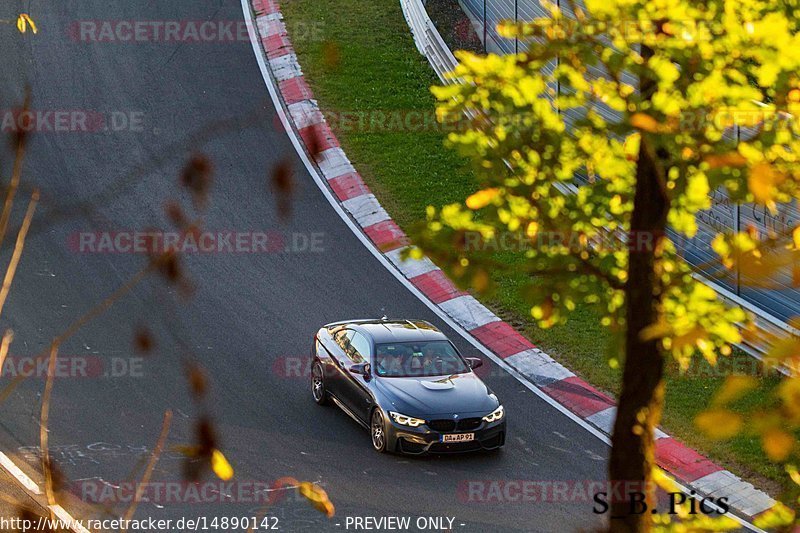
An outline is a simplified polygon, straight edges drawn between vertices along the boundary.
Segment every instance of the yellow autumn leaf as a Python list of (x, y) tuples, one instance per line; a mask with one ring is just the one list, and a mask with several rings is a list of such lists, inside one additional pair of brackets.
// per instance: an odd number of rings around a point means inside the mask
[(474, 289), (479, 293), (485, 292), (488, 287), (490, 279), (488, 274), (486, 270), (482, 269), (478, 269), (473, 275), (471, 284)]
[(780, 172), (767, 162), (760, 162), (751, 168), (748, 178), (748, 188), (757, 203), (768, 206), (773, 211), (775, 207), (774, 199), (777, 192), (777, 187), (781, 185), (786, 178), (784, 174)]
[(773, 289), (782, 288), (781, 282), (777, 281), (778, 276), (791, 275), (791, 269), (798, 265), (797, 251), (787, 247), (769, 250), (765, 254), (758, 250), (741, 255), (738, 262), (739, 270), (742, 281), (742, 285), (750, 287), (760, 287)]
[(673, 333), (673, 328), (669, 323), (662, 319), (642, 329), (640, 333), (640, 339), (645, 342), (666, 337)]
[(718, 390), (713, 399), (713, 405), (723, 405), (729, 403), (738, 399), (748, 392), (754, 389), (758, 386), (757, 380), (753, 376), (736, 375), (732, 375), (727, 377), (725, 382), (722, 387)]
[(211, 467), (213, 471), (221, 480), (226, 481), (230, 480), (233, 477), (234, 473), (233, 469), (221, 451), (214, 449), (212, 453), (211, 462)]
[(424, 256), (424, 255), (423, 251), (419, 248), (415, 246), (410, 248), (408, 256), (411, 259), (417, 260), (421, 260)]
[(34, 34), (38, 33), (38, 29), (35, 23), (32, 19), (28, 14), (23, 13), (18, 16), (17, 21), (17, 27), (20, 33), (26, 33), (28, 25), (31, 30)]
[(779, 429), (770, 429), (762, 435), (762, 446), (769, 459), (775, 462), (782, 462), (789, 456), (794, 446), (795, 440), (793, 436), (786, 432)]
[(28, 15), (26, 14), (21, 15), (23, 16), (30, 26), (32, 33), (36, 34), (38, 33), (38, 29), (33, 19)]
[(680, 486), (676, 482), (671, 476), (659, 467), (652, 467), (651, 473), (653, 482), (660, 488), (666, 492), (677, 492), (681, 490)]
[(785, 469), (790, 478), (795, 484), (800, 485), (800, 473), (795, 465), (791, 464), (785, 465)]
[(712, 154), (705, 157), (704, 161), (709, 164), (710, 168), (737, 167), (742, 167), (746, 165), (748, 159), (736, 152), (729, 152), (724, 154)]
[(765, 358), (766, 359), (772, 362), (782, 362), (800, 355), (800, 340), (793, 336), (788, 336), (775, 340), (772, 344)]
[(631, 126), (642, 131), (652, 132), (656, 132), (659, 128), (658, 122), (652, 116), (642, 113), (636, 113), (631, 116), (630, 121)]
[(625, 155), (626, 160), (631, 161), (637, 161), (640, 147), (641, 138), (641, 134), (639, 132), (635, 132), (627, 137), (626, 138), (623, 143), (623, 151)]
[(477, 192), (473, 194), (466, 199), (466, 204), (470, 209), (475, 210), (480, 209), (489, 204), (492, 200), (498, 196), (500, 192), (498, 188), (489, 188)]
[(743, 421), (741, 416), (725, 409), (713, 409), (700, 413), (695, 419), (695, 426), (709, 438), (715, 440), (723, 440), (728, 439), (738, 434), (741, 430), (743, 426)]
[(707, 331), (702, 326), (695, 326), (685, 334), (675, 337), (672, 341), (672, 348), (676, 351), (681, 351), (684, 347), (697, 345), (700, 340), (705, 339), (708, 335)]
[(785, 526), (791, 524), (794, 520), (795, 512), (781, 502), (776, 502), (771, 508), (757, 516), (753, 523), (757, 527), (766, 530), (771, 530), (776, 529), (781, 526)]
[(800, 249), (800, 226), (798, 226), (793, 230), (792, 235), (793, 241), (795, 248)]
[(800, 378), (792, 377), (783, 380), (778, 388), (778, 396), (782, 403), (782, 408), (789, 419), (794, 422), (800, 421)]
[(335, 508), (324, 489), (323, 489), (318, 485), (308, 482), (301, 482), (298, 488), (300, 494), (311, 502), (312, 506), (330, 518), (335, 515)]

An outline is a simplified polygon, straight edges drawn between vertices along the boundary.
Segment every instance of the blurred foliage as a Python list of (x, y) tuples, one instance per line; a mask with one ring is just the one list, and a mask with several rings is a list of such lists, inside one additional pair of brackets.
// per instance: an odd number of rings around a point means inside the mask
[[(525, 246), (526, 263), (513, 266), (537, 282), (522, 288), (533, 316), (543, 328), (564, 323), (577, 305), (593, 307), (616, 336), (625, 331), (625, 296), (630, 254), (653, 247), (659, 319), (642, 333), (643, 339), (658, 339), (661, 347), (684, 370), (697, 354), (713, 365), (753, 329), (743, 310), (724, 304), (713, 290), (695, 279), (668, 235), (631, 235), (630, 228), (640, 148), (658, 161), (660, 184), (669, 199), (668, 226), (681, 238), (694, 238), (698, 231), (698, 214), (711, 207), (710, 192), (720, 189), (735, 203), (753, 202), (775, 213), (778, 203), (800, 198), (800, 139), (796, 117), (800, 111), (800, 39), (795, 1), (723, 0), (698, 3), (681, 0), (587, 0), (584, 7), (542, 2), (550, 16), (528, 22), (500, 24), (502, 36), (532, 40), (526, 53), (501, 56), (458, 52), (459, 66), (450, 75), (454, 84), (433, 88), (442, 122), (467, 114), (469, 127), (449, 134), (448, 145), (473, 161), (479, 187), (462, 202), (428, 208), (426, 224), (419, 231), (414, 257), (425, 253), (446, 266), (460, 283), (480, 291), (490, 288), (487, 273), (506, 265), (470, 253), (476, 236), (483, 244), (513, 237), (514, 247)], [(760, 435), (763, 451), (772, 461), (785, 462), (796, 452), (794, 432), (800, 422), (800, 380), (785, 379), (771, 402), (745, 414), (730, 407), (755, 387), (752, 377), (730, 377), (707, 411), (696, 418), (697, 427), (713, 438), (726, 439), (745, 431)], [(764, 286), (777, 271), (791, 268), (794, 285), (800, 287), (800, 229), (788, 238), (744, 228), (740, 233), (716, 235), (712, 246), (725, 270), (737, 269)], [(783, 365), (800, 354), (799, 339), (774, 339), (770, 362)], [(751, 128), (753, 134), (736, 142), (729, 134), (735, 126)], [(638, 79), (654, 80), (653, 90), (644, 96), (636, 89)], [(783, 508), (770, 519), (791, 520), (791, 512)], [(701, 524), (698, 529), (716, 529), (721, 524)], [(612, 354), (610, 364), (619, 365), (618, 354)]]
[(20, 33), (26, 33), (29, 27), (31, 32), (35, 34), (38, 33), (38, 29), (35, 23), (31, 17), (27, 14), (23, 13), (18, 16), (16, 24), (17, 28)]

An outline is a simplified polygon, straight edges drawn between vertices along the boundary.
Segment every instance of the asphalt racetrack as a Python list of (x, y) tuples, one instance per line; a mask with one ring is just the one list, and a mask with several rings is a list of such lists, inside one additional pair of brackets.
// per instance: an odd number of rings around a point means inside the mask
[[(173, 447), (193, 442), (197, 418), (208, 412), (241, 487), (265, 487), (284, 476), (321, 483), (335, 504), (336, 516), (330, 520), (289, 492), (268, 510), (283, 531), (353, 530), (355, 517), (446, 517), (457, 531), (576, 531), (600, 524), (590, 498), (552, 496), (529, 502), (515, 489), (524, 481), (574, 488), (604, 480), (608, 447), (486, 359), (481, 373), (506, 407), (509, 433), (506, 448), (496, 453), (449, 457), (409, 458), (373, 453), (367, 432), (338, 410), (314, 405), (304, 367), (314, 331), (327, 321), (386, 316), (427, 319), (443, 329), (466, 356), (477, 356), (476, 350), (448, 327), (390, 274), (348, 229), (317, 188), (280, 128), (248, 39), (225, 42), (99, 42), (80, 33), (80, 21), (210, 21), (243, 23), (239, 0), (97, 1), (30, 2), (24, 8), (35, 16), (41, 32), (34, 37), (19, 35), (12, 26), (1, 26), (3, 76), (0, 81), (3, 113), (22, 104), (26, 85), (31, 88), (31, 111), (68, 113), (61, 126), (44, 113), (30, 143), (10, 231), (17, 230), (32, 186), (40, 187), (42, 198), (14, 285), (2, 315), (2, 327), (15, 330), (10, 359), (23, 374), (26, 360), (45, 350), (54, 336), (147, 265), (147, 254), (99, 248), (90, 237), (171, 228), (164, 205), (175, 200), (210, 233), (266, 234), (282, 243), (263, 251), (189, 253), (181, 259), (181, 271), (195, 288), (190, 298), (155, 273), (62, 345), (66, 374), (55, 381), (50, 428), (52, 455), (74, 495), (90, 499), (141, 474), (146, 455), (156, 442), (165, 409), (175, 412), (167, 448), (151, 480), (181, 485), (185, 459)], [(39, 467), (39, 411), (44, 382), (40, 374), (24, 379), (2, 405), (0, 448), (16, 460)], [(177, 492), (141, 503), (136, 518), (227, 517), (253, 515), (263, 506), (258, 497), (203, 497), (201, 502)], [(214, 164), (214, 180), (205, 212), (196, 211), (178, 178), (182, 167), (194, 153), (204, 153)], [(291, 197), (291, 218), (281, 219), (269, 175), (284, 160), (293, 167), (297, 186)], [(186, 379), (187, 360), (201, 364), (209, 378), (208, 395), (198, 403), (191, 394)], [(149, 355), (135, 350), (133, 338), (140, 327), (150, 328), (156, 345)], [(0, 156), (4, 178), (10, 175), (13, 152), (5, 141)], [(10, 257), (13, 234), (3, 244), (4, 265)], [(120, 515), (125, 503), (100, 502)], [(81, 130), (80, 112), (89, 115), (90, 131)]]

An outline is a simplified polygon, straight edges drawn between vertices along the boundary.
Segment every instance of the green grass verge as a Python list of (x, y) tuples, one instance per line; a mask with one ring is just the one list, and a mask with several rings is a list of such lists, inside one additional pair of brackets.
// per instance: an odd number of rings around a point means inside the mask
[[(438, 82), (426, 60), (417, 52), (397, 0), (293, 0), (283, 4), (282, 9), (290, 29), (295, 25), (315, 28), (293, 43), (306, 76), (323, 110), (362, 113), (401, 111), (433, 112), (435, 102), (428, 89)], [(443, 145), (445, 134), (440, 132), (365, 131), (361, 128), (334, 124), (334, 129), (347, 154), (372, 190), (397, 223), (405, 229), (424, 218), (426, 206), (461, 201), (476, 188), (470, 165)], [(566, 326), (542, 330), (530, 319), (529, 308), (516, 290), (526, 282), (522, 276), (494, 275), (499, 290), (483, 301), (550, 354), (591, 383), (614, 394), (618, 393), (620, 373), (607, 364), (605, 347), (610, 336), (599, 324), (599, 317), (588, 309), (577, 308)], [(786, 481), (782, 469), (764, 459), (758, 439), (742, 436), (726, 442), (713, 442), (698, 434), (692, 424), (693, 417), (704, 408), (724, 378), (720, 376), (685, 378), (672, 376), (668, 379), (666, 406), (663, 419), (665, 429), (691, 446), (771, 491), (775, 491)], [(752, 403), (764, 400), (778, 380), (762, 379), (763, 388), (747, 400)], [(505, 257), (510, 263), (520, 258)]]

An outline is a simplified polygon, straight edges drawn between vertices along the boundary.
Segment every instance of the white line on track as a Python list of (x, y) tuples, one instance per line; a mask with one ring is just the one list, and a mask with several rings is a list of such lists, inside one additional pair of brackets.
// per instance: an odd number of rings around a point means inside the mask
[(0, 465), (12, 476), (27, 490), (35, 495), (40, 495), (41, 492), (37, 484), (31, 479), (20, 469), (16, 466), (6, 454), (0, 452)]
[[(37, 484), (28, 476), (4, 453), (0, 451), (0, 465), (28, 491), (34, 495), (40, 496), (42, 493)], [(80, 533), (91, 533), (79, 524), (76, 519), (69, 514), (61, 505), (55, 504), (48, 507), (61, 522), (65, 524), (69, 524), (73, 532)]]

